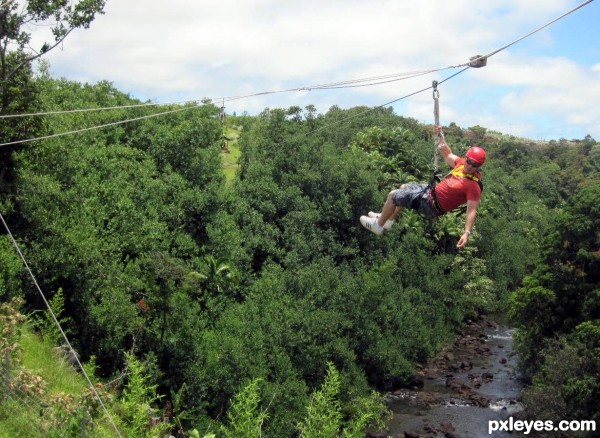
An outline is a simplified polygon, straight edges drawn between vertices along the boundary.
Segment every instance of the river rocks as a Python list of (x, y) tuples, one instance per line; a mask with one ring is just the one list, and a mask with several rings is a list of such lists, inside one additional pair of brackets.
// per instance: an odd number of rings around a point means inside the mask
[[(516, 400), (521, 385), (512, 386), (510, 378), (515, 360), (511, 357), (512, 339), (507, 329), (483, 318), (471, 323), (460, 332), (455, 342), (428, 363), (418, 367), (413, 382), (420, 382), (416, 385), (412, 384), (389, 395), (388, 400), (394, 412), (389, 435), (395, 438), (408, 437), (426, 438), (483, 436), (488, 430), (483, 430), (488, 418), (504, 418), (519, 409)], [(512, 399), (513, 405), (507, 403)], [(483, 429), (473, 430), (478, 427)]]
[(434, 425), (428, 424), (424, 425), (423, 430), (424, 434), (420, 434), (412, 432), (406, 431), (402, 433), (404, 434), (397, 437), (412, 438), (432, 438), (442, 436), (446, 438), (460, 438), (460, 435), (456, 434), (455, 428), (451, 422), (447, 421), (443, 421), (438, 425)]

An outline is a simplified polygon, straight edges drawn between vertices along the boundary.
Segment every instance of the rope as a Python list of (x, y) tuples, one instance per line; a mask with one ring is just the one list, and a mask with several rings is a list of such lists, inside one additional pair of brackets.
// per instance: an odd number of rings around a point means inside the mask
[(160, 116), (198, 108), (197, 106), (193, 107), (187, 107), (174, 110), (170, 110), (145, 116), (122, 120), (101, 125), (94, 126), (86, 128), (43, 136), (29, 139), (12, 141), (4, 143), (0, 143), (0, 147), (17, 144), (26, 143), (60, 137), (103, 128), (114, 126), (140, 120), (152, 118)]
[(54, 322), (58, 328), (64, 340), (70, 351), (74, 353), (73, 357), (103, 410), (108, 418), (118, 437), (122, 437), (113, 419), (102, 400), (75, 352), (50, 305), (39, 285), (31, 269), (19, 247), (2, 214), (0, 212), (0, 219), (15, 249), (22, 261), (34, 285), (45, 304)]
[[(433, 80), (432, 87), (433, 91), (434, 107), (434, 126), (440, 126), (439, 105), (439, 92), (437, 88), (438, 82)], [(434, 157), (433, 161), (434, 167), (433, 179), (435, 180), (439, 171), (439, 156), (440, 154), (437, 145), (437, 141), (434, 147)]]
[(587, 5), (594, 0), (588, 0), (561, 15), (542, 26), (529, 33), (506, 45), (489, 53), (490, 54), (475, 57), (468, 62), (469, 63), (462, 64), (456, 67), (461, 67), (471, 65), (478, 62), (478, 61), (486, 59), (510, 47), (540, 31), (551, 25), (581, 8)]
[[(320, 89), (348, 88), (378, 85), (414, 77), (452, 68), (471, 67), (481, 66), (479, 63), (538, 32), (592, 2), (593, 0), (586, 1), (535, 30), (500, 48), (493, 51), (486, 55), (473, 57), (467, 63), (441, 68), (412, 72), (358, 79), (309, 86), (305, 86), (273, 91), (266, 91), (243, 95), (218, 98), (224, 102), (223, 103), (252, 97), (296, 91), (308, 91)], [(25, 143), (57, 137), (108, 127), (189, 109), (189, 108), (174, 110), (136, 118), (128, 119), (103, 125), (30, 139), (4, 143), (0, 143), (0, 147), (21, 143)], [(165, 105), (169, 104), (147, 103), (143, 104), (59, 111), (24, 114), (0, 115), (0, 119), (6, 118), (48, 115), (130, 108), (148, 106)], [(383, 107), (432, 88), (428, 87), (379, 106), (372, 109)], [(195, 103), (199, 100), (189, 100), (181, 103)], [(455, 76), (455, 74), (444, 80), (440, 84)], [(362, 114), (358, 114), (349, 118), (360, 116)], [(456, 74), (462, 73), (463, 69)]]
[[(432, 85), (401, 97), (358, 113), (354, 115), (343, 118), (335, 122), (330, 123), (314, 130), (307, 135), (311, 135), (315, 133), (351, 119), (358, 117), (371, 112), (377, 109), (385, 107), (397, 102), (421, 93), (426, 91), (432, 89)], [(467, 67), (448, 77), (438, 83), (438, 85), (443, 83), (451, 79), (467, 70), (472, 67), (468, 66)]]

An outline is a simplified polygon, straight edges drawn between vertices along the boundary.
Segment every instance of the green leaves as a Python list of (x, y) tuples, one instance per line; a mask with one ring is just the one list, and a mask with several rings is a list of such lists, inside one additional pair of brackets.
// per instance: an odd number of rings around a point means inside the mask
[[(19, 90), (11, 90), (16, 86), (21, 87), (21, 95), (28, 89), (31, 79), (31, 63), (59, 45), (68, 35), (72, 31), (77, 28), (88, 28), (96, 15), (102, 13), (106, 0), (80, 0), (73, 2), (69, 2), (62, 0), (30, 0), (24, 7), (17, 2), (5, 2), (2, 6), (3, 12), (0, 16), (0, 113), (6, 114), (10, 107), (15, 107), (15, 101), (24, 100), (19, 96)], [(33, 49), (29, 46), (31, 35), (28, 26), (40, 24), (47, 25), (49, 21), (53, 40), (47, 41), (39, 48)], [(13, 108), (14, 113), (34, 111), (17, 111)]]
[(121, 403), (123, 411), (121, 414), (128, 435), (138, 437), (151, 437), (157, 434), (165, 433), (171, 426), (167, 423), (161, 423), (149, 429), (148, 425), (151, 421), (154, 413), (153, 406), (161, 397), (157, 393), (157, 385), (153, 384), (147, 374), (144, 366), (137, 358), (130, 354), (126, 355), (128, 370), (128, 382), (123, 392)]
[(269, 418), (268, 413), (260, 408), (260, 400), (259, 385), (262, 379), (257, 378), (248, 383), (234, 398), (230, 408), (227, 413), (228, 424), (221, 427), (221, 432), (225, 438), (254, 438), (262, 436), (262, 430), (264, 422)]
[(320, 389), (314, 392), (312, 396), (311, 401), (307, 408), (307, 412), (305, 420), (299, 424), (300, 436), (307, 438), (323, 438), (332, 437), (338, 435), (341, 426), (342, 420), (341, 406), (337, 398), (340, 390), (341, 384), (339, 374), (332, 363), (327, 363), (327, 374), (324, 382)]
[(338, 371), (332, 363), (327, 362), (327, 374), (320, 388), (314, 391), (306, 410), (305, 418), (298, 425), (301, 438), (328, 438), (338, 436), (342, 436), (346, 438), (363, 438), (367, 430), (373, 426), (382, 427), (384, 418), (387, 411), (380, 397), (376, 394), (352, 400), (352, 408), (350, 413), (345, 412), (339, 400), (342, 384), (342, 380)]
[[(502, 310), (508, 289), (521, 286), (510, 301), (521, 345), (532, 353), (527, 358), (537, 365), (545, 339), (558, 333), (576, 337), (578, 342), (596, 350), (594, 321), (599, 318), (597, 235), (600, 193), (589, 173), (568, 179), (569, 188), (582, 186), (581, 194), (566, 203), (554, 157), (562, 164), (582, 160), (582, 169), (595, 150), (589, 141), (579, 149), (550, 148), (546, 151), (503, 143), (486, 164), (486, 190), (469, 248), (458, 252), (454, 245), (465, 227), (459, 214), (428, 222), (410, 210), (380, 239), (361, 229), (358, 216), (379, 208), (390, 185), (429, 179), (433, 140), (430, 128), (393, 114), (392, 109), (334, 108), (319, 116), (313, 109), (266, 110), (258, 117), (237, 118), (243, 125), (239, 177), (225, 187), (219, 149), (222, 131), (216, 106), (208, 104), (169, 116), (42, 142), (17, 152), (7, 178), (11, 220), (45, 290), (63, 290), (64, 303), (56, 298), (83, 359), (97, 354), (98, 376), (112, 376), (126, 360), (134, 372), (124, 398), (129, 427), (140, 429), (145, 417), (134, 405), (158, 407), (162, 403), (157, 390), (170, 395), (180, 431), (219, 431), (228, 436), (287, 435), (363, 437), (365, 429), (383, 418), (380, 400), (369, 388), (396, 389), (411, 379), (416, 363), (426, 361), (442, 347), (466, 318), (482, 311)], [(44, 76), (37, 79), (28, 100), (50, 110), (138, 103), (108, 84), (83, 85)], [(147, 107), (104, 113), (75, 113), (53, 118), (38, 128), (58, 132), (148, 113)], [(7, 240), (0, 239), (0, 299), (22, 294), (22, 269)], [(595, 393), (595, 381), (574, 374), (564, 388), (570, 400)], [(459, 150), (465, 149), (469, 135), (455, 125), (448, 129)], [(154, 358), (147, 369), (135, 368), (140, 357)], [(482, 128), (474, 130), (487, 142), (491, 135)], [(523, 282), (523, 277), (539, 262), (538, 270)], [(31, 308), (39, 305), (26, 287)]]
[(2, 236), (0, 239), (0, 302), (5, 302), (14, 297), (22, 296), (23, 292), (21, 286), (21, 275), (23, 272), (23, 266), (7, 236)]

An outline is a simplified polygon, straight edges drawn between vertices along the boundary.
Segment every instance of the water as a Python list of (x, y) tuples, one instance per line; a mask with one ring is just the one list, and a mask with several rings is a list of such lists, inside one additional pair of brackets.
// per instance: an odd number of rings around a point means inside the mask
[(516, 358), (513, 352), (513, 329), (483, 319), (470, 325), (452, 347), (444, 356), (426, 369), (421, 371), (423, 387), (416, 390), (400, 390), (388, 395), (388, 404), (394, 415), (388, 426), (388, 435), (394, 437), (415, 436), (432, 438), (445, 437), (477, 438), (484, 437), (504, 438), (514, 436), (502, 430), (488, 435), (488, 421), (493, 420), (505, 420), (523, 410), (519, 400), (522, 384), (516, 371)]

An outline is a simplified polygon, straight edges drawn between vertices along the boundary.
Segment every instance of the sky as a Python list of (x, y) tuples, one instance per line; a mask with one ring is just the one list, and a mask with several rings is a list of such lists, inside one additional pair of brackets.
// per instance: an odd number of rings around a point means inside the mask
[[(220, 106), (224, 97), (248, 96), (224, 103), (228, 114), (257, 114), (266, 108), (314, 105), (321, 114), (334, 105), (345, 109), (357, 106), (393, 106), (396, 114), (433, 124), (433, 99), (431, 89), (406, 97), (431, 86), (433, 81), (439, 81), (440, 123), (445, 126), (453, 122), (464, 128), (477, 125), (506, 134), (537, 140), (600, 138), (600, 0), (593, 1), (542, 30), (516, 43), (519, 39), (586, 2), (582, 0), (423, 0), (418, 2), (402, 0), (107, 0), (104, 14), (96, 17), (89, 29), (77, 29), (60, 46), (45, 55), (52, 76), (90, 83), (105, 80), (136, 99), (160, 103), (210, 99)], [(390, 75), (400, 78), (403, 73), (444, 69), (379, 85), (325, 90), (298, 90), (314, 85)], [(514, 42), (511, 46), (488, 57), (486, 67), (469, 69), (453, 77), (472, 56), (487, 55)], [(41, 26), (33, 29), (32, 47), (42, 46), (48, 29)], [(255, 96), (250, 95), (291, 89), (295, 90)]]

